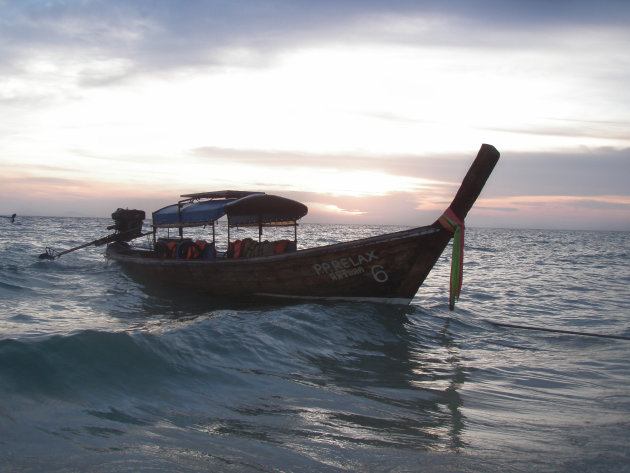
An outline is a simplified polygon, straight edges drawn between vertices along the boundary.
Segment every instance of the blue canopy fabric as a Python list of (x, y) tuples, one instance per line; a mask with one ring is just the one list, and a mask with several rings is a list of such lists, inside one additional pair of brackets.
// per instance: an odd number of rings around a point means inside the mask
[(210, 224), (225, 215), (225, 206), (237, 199), (229, 199), (227, 200), (213, 200), (183, 204), (181, 206), (181, 221), (180, 216), (179, 204), (174, 204), (163, 208), (153, 213), (153, 225), (157, 227), (169, 227), (190, 226)]

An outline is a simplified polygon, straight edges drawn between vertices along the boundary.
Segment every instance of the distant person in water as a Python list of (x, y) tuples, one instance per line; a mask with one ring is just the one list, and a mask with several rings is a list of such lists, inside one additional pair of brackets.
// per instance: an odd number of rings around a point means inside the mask
[(10, 219), (12, 224), (13, 223), (15, 222), (15, 219), (17, 215), (14, 213), (15, 214), (11, 214), (13, 215), (9, 217), (8, 216), (4, 216), (4, 218)]

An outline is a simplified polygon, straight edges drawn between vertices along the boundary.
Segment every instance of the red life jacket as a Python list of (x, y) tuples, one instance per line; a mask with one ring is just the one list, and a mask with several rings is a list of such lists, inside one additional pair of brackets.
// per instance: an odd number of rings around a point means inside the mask
[(276, 242), (275, 241), (274, 253), (277, 254), (281, 254), (285, 252), (288, 244), (290, 242), (287, 240), (281, 240)]
[(168, 251), (166, 257), (171, 258), (175, 258), (177, 253), (177, 243), (174, 241), (169, 241), (167, 244)]
[(240, 258), (243, 247), (243, 242), (240, 240), (238, 240), (234, 242), (234, 258), (236, 259)]
[(200, 257), (201, 253), (199, 248), (196, 243), (190, 240), (184, 240), (178, 245), (177, 252), (177, 257), (181, 259), (196, 259)]

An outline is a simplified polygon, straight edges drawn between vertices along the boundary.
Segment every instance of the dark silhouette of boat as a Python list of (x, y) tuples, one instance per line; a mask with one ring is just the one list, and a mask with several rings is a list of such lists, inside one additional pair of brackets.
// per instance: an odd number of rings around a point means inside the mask
[[(258, 192), (224, 191), (182, 195), (183, 200), (153, 213), (153, 244), (151, 249), (132, 247), (127, 242), (143, 234), (141, 230), (144, 211), (118, 209), (115, 228), (119, 237), (107, 245), (106, 256), (119, 264), (133, 277), (215, 297), (279, 297), (409, 303), (416, 293), (451, 239), (455, 236), (450, 303), (452, 309), (461, 285), (461, 261), (464, 220), (480, 193), (499, 158), (499, 153), (492, 145), (483, 144), (450, 206), (437, 221), (427, 226), (346, 242), (297, 250), (297, 221), (307, 213), (306, 206), (293, 200)], [(231, 241), (228, 229), (228, 251), (220, 254), (215, 247), (215, 221), (227, 215), (228, 228), (247, 226), (258, 227), (258, 241), (250, 239)], [(263, 228), (278, 225), (294, 225), (294, 239), (271, 242), (262, 241)], [(194, 241), (183, 236), (186, 228), (201, 225), (212, 226), (212, 239), (208, 241)], [(166, 228), (177, 232), (176, 238), (158, 238), (158, 230)]]

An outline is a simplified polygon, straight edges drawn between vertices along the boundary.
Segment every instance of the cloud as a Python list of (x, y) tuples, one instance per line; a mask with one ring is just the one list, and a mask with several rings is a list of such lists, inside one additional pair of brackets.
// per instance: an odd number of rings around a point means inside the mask
[[(343, 64), (323, 63), (329, 77), (336, 79), (340, 89), (349, 90), (344, 80), (361, 56), (372, 66), (360, 66), (363, 75), (383, 74), (385, 105), (374, 103), (359, 112), (379, 119), (442, 124), (462, 119), (462, 109), (487, 110), (498, 118), (517, 107), (525, 120), (533, 121), (528, 127), (498, 126), (502, 121), (487, 122), (481, 117), (480, 126), (492, 125), (496, 131), (539, 134), (538, 110), (526, 110), (516, 98), (523, 95), (535, 107), (542, 107), (549, 102), (540, 90), (573, 103), (556, 112), (552, 119), (583, 115), (586, 108), (577, 104), (592, 103), (608, 118), (615, 103), (627, 97), (624, 86), (630, 79), (627, 68), (620, 67), (630, 34), (617, 26), (630, 19), (628, 2), (606, 2), (604, 6), (587, 1), (525, 2), (479, 1), (347, 1), (295, 2), (287, 0), (252, 0), (235, 2), (193, 1), (100, 0), (87, 2), (69, 0), (44, 2), (5, 2), (0, 4), (0, 100), (8, 104), (56, 104), (64, 100), (82, 100), (87, 89), (120, 83), (160, 78), (173, 83), (181, 77), (244, 68), (260, 70), (277, 66), (289, 51), (304, 51), (315, 48), (348, 51)], [(414, 113), (404, 114), (393, 112), (396, 88), (411, 90), (403, 80), (411, 62), (417, 64), (409, 78), (418, 84)], [(456, 115), (424, 116), (418, 103), (432, 99), (460, 112)], [(415, 52), (395, 61), (395, 54), (382, 48), (387, 44), (408, 46)], [(557, 132), (575, 136), (576, 130), (556, 123)], [(624, 122), (614, 131), (605, 132), (612, 137), (623, 136)], [(589, 96), (579, 96), (579, 86), (591, 88)], [(517, 83), (518, 90), (504, 87), (504, 83)], [(443, 83), (445, 73), (451, 76), (448, 84)], [(493, 93), (493, 100), (485, 100), (487, 93)], [(420, 88), (430, 88), (430, 96)], [(608, 60), (615, 53), (618, 61)], [(588, 36), (581, 29), (588, 26)], [(506, 50), (513, 59), (503, 56)], [(599, 84), (592, 83), (596, 74)]]
[(461, 44), (461, 34), (468, 31), (467, 44), (484, 44), (488, 47), (503, 47), (504, 43), (495, 41), (499, 32), (506, 41), (525, 33), (530, 40), (549, 41), (549, 34), (540, 34), (541, 30), (558, 32), (558, 28), (602, 24), (625, 27), (630, 16), (630, 7), (627, 2), (553, 1), (507, 2), (499, 0), (471, 2), (463, 0), (423, 0), (336, 1), (244, 0), (233, 2), (214, 1), (130, 0), (97, 0), (88, 1), (43, 1), (1, 2), (0, 34), (7, 40), (1, 50), (5, 64), (34, 50), (59, 51), (79, 56), (88, 51), (94, 57), (111, 57), (131, 59), (138, 71), (221, 63), (226, 50), (242, 49), (250, 52), (240, 57), (259, 66), (275, 51), (333, 38), (349, 41), (383, 40), (443, 45)]
[(624, 195), (584, 196), (564, 195), (524, 195), (500, 198), (482, 198), (472, 211), (477, 213), (473, 220), (474, 224), (484, 226), (523, 228), (575, 229), (616, 230), (630, 231), (630, 196)]
[(426, 179), (428, 184), (452, 185), (458, 183), (453, 181), (453, 167), (464, 169), (465, 164), (471, 162), (474, 157), (474, 151), (468, 155), (453, 153), (448, 155), (428, 156), (423, 154), (411, 155), (368, 153), (364, 152), (350, 153), (324, 153), (292, 151), (223, 148), (210, 146), (191, 149), (191, 154), (201, 159), (201, 162), (226, 162), (271, 167), (291, 167), (310, 166), (352, 171), (357, 170), (366, 170), (391, 174), (399, 176), (414, 177)]
[(337, 205), (333, 204), (329, 204), (318, 202), (305, 202), (308, 208), (310, 213), (338, 216), (349, 217), (361, 216), (366, 214), (366, 211), (358, 210), (350, 210), (342, 208)]
[(627, 179), (630, 174), (630, 148), (620, 150), (605, 148), (601, 149), (585, 149), (569, 152), (519, 153), (504, 153), (500, 164), (495, 170), (492, 182), (492, 190), (501, 195), (562, 195), (587, 196), (627, 195), (629, 189)]
[(266, 181), (260, 180), (257, 185), (262, 189), (267, 188), (289, 189), (294, 188), (338, 196), (359, 196), (382, 195), (403, 191), (414, 192), (443, 187), (450, 184), (416, 174), (395, 171), (391, 164), (391, 156), (339, 154), (231, 149), (212, 147), (203, 147), (192, 150), (193, 155), (201, 158), (203, 163), (216, 169), (241, 169), (240, 175), (247, 180), (245, 168), (251, 168), (250, 174), (258, 178), (267, 177)]
[(568, 207), (607, 210), (623, 210), (630, 211), (630, 196), (618, 195), (588, 196), (562, 195), (521, 195), (519, 196), (497, 198), (485, 198), (480, 201), (483, 207), (488, 210), (505, 211), (511, 211), (518, 207), (536, 207), (540, 208), (545, 207)]

